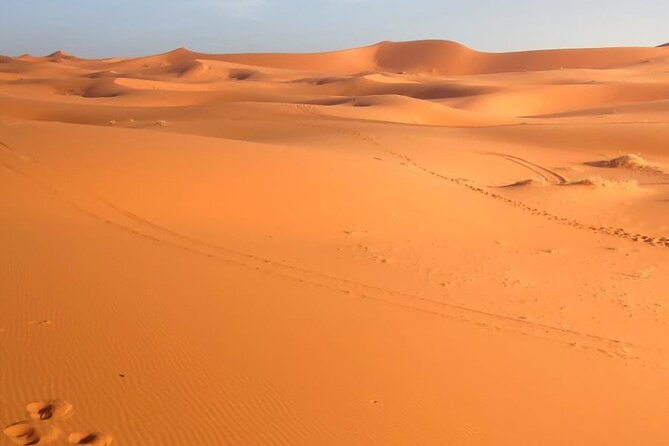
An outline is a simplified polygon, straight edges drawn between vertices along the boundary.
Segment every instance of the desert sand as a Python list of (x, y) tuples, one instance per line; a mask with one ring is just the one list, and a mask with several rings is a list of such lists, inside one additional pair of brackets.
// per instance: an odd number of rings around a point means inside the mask
[(184, 49), (142, 58), (89, 60), (64, 53), (0, 58), (0, 429), (0, 444), (183, 445), (669, 445), (669, 47), (556, 50), (490, 54), (447, 41), (416, 41), (316, 54), (203, 54)]

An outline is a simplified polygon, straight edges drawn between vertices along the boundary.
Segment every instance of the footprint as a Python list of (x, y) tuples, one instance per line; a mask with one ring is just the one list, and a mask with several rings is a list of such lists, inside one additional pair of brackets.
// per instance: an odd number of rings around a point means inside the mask
[(17, 444), (25, 446), (30, 445), (34, 445), (40, 442), (41, 437), (34, 426), (30, 422), (22, 421), (12, 424), (4, 429), (3, 433)]
[(112, 438), (110, 434), (96, 433), (79, 432), (77, 433), (73, 433), (69, 435), (68, 439), (71, 444), (76, 444), (98, 446), (109, 446), (112, 442)]
[(27, 405), (26, 408), (29, 413), (31, 418), (35, 420), (61, 419), (70, 417), (73, 412), (73, 405), (66, 401), (62, 400), (53, 400), (47, 401), (34, 402)]
[(29, 321), (29, 324), (32, 325), (50, 325), (54, 322), (53, 321), (44, 319), (46, 320), (33, 320)]

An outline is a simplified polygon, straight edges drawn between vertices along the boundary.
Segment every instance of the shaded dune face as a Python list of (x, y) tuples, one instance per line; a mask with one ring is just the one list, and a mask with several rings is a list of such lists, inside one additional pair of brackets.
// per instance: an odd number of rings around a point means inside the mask
[(170, 446), (271, 445), (439, 445), (656, 446), (668, 444), (667, 373), (669, 361), (669, 47), (589, 49), (486, 53), (449, 41), (384, 42), (363, 48), (314, 54), (206, 54), (183, 48), (155, 56), (90, 60), (59, 52), (47, 56), (0, 57), (0, 445), (61, 444)]

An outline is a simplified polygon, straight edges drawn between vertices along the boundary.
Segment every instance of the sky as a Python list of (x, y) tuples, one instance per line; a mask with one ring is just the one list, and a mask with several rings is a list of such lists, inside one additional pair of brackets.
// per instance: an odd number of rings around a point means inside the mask
[(85, 57), (136, 56), (163, 52), (179, 47), (210, 53), (253, 52), (312, 52), (363, 46), (387, 40), (447, 39), (454, 40), (481, 51), (509, 51), (550, 48), (625, 46), (654, 46), (669, 41), (669, 0), (313, 0), (0, 0), (0, 54), (11, 55), (29, 54), (44, 55), (59, 49)]

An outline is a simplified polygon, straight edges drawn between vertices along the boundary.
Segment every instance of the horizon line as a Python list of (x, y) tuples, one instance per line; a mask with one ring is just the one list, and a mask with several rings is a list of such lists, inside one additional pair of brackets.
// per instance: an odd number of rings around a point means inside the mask
[(378, 41), (374, 43), (328, 50), (314, 51), (254, 51), (242, 52), (238, 51), (230, 52), (221, 52), (201, 51), (185, 46), (181, 46), (164, 51), (156, 52), (140, 55), (118, 55), (95, 57), (78, 56), (77, 53), (60, 48), (44, 55), (38, 55), (27, 52), (15, 55), (4, 54), (0, 54), (0, 57), (18, 58), (25, 57), (46, 58), (55, 56), (60, 54), (86, 60), (99, 60), (123, 58), (138, 58), (156, 56), (183, 50), (199, 54), (210, 55), (255, 55), (270, 54), (303, 55), (334, 53), (366, 48), (377, 46), (384, 44), (420, 42), (441, 42), (459, 45), (476, 52), (491, 54), (504, 54), (549, 51), (572, 50), (610, 49), (623, 48), (656, 48), (669, 47), (669, 42), (653, 45), (642, 46), (638, 45), (587, 46), (581, 47), (553, 47), (530, 49), (524, 49), (508, 51), (482, 51), (455, 40), (434, 38), (436, 39), (394, 40), (388, 40)]

